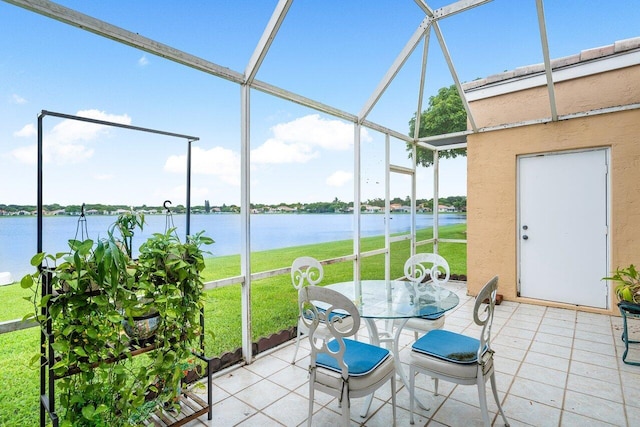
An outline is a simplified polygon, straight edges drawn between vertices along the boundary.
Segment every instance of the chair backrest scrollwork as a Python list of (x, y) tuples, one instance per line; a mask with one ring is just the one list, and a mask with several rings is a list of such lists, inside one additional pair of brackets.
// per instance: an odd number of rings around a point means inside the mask
[[(343, 378), (348, 377), (348, 367), (344, 361), (345, 346), (344, 338), (355, 335), (360, 326), (360, 315), (353, 302), (343, 295), (336, 291), (323, 287), (313, 285), (304, 287), (299, 290), (298, 306), (302, 314), (301, 321), (309, 328), (309, 340), (311, 348), (310, 366), (314, 367), (318, 353), (326, 353), (335, 358), (342, 371)], [(320, 324), (328, 329), (333, 340), (338, 344), (337, 351), (328, 348), (328, 337), (324, 335), (318, 338), (314, 335)], [(345, 314), (349, 314), (352, 324), (346, 328), (343, 322), (345, 318)], [(319, 305), (323, 309), (318, 309)]]
[(295, 259), (292, 264), (291, 271), (291, 278), (293, 286), (298, 290), (304, 286), (311, 285), (317, 285), (323, 280), (323, 267), (319, 261), (312, 257), (304, 256)]
[(450, 274), (449, 266), (447, 262), (442, 256), (432, 253), (418, 253), (406, 260), (404, 267), (404, 273), (406, 278), (413, 283), (414, 292), (418, 298), (423, 297), (438, 299), (440, 295), (440, 286), (444, 284), (449, 280)]
[(473, 317), (476, 324), (482, 327), (480, 339), (480, 346), (478, 352), (478, 361), (480, 361), (482, 353), (490, 349), (491, 330), (495, 305), (498, 283), (498, 276), (495, 276), (487, 282), (478, 294), (474, 306)]

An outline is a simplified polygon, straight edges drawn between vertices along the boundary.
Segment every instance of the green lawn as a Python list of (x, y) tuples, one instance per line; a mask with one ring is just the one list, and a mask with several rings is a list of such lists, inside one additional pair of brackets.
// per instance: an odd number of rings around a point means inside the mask
[[(29, 426), (38, 424), (39, 414), (38, 402), (39, 380), (39, 369), (28, 364), (31, 357), (38, 352), (39, 340), (39, 329), (33, 328), (0, 336), (0, 412), (0, 426)], [(252, 336), (254, 341), (295, 325), (297, 316), (297, 295), (288, 274), (252, 282)], [(206, 337), (206, 355), (217, 356), (241, 347), (241, 285), (233, 285), (206, 292), (205, 312), (206, 330), (213, 333), (215, 338)], [(309, 255), (321, 260), (353, 253), (353, 244), (351, 240), (343, 241), (273, 250), (253, 253), (251, 261), (254, 272), (271, 270), (289, 266), (297, 256)], [(21, 289), (19, 285), (0, 286), (0, 321), (21, 318), (32, 309), (31, 304), (22, 298), (30, 296), (30, 291)], [(236, 255), (208, 259), (204, 275), (205, 281), (240, 275), (240, 257)], [(439, 251), (449, 262), (452, 274), (466, 274), (466, 244), (439, 244)], [(410, 254), (408, 241), (392, 243), (391, 254), (392, 278), (401, 277), (404, 262)], [(333, 283), (352, 279), (353, 267), (351, 262), (326, 265), (323, 283)], [(377, 256), (362, 259), (362, 279), (384, 278), (384, 255)], [(440, 227), (440, 238), (466, 239), (466, 224)], [(363, 251), (379, 248), (385, 244), (382, 237), (362, 238), (361, 245)], [(418, 232), (418, 240), (427, 240), (431, 235), (431, 229)], [(419, 247), (419, 252), (428, 252), (432, 250), (431, 244)]]

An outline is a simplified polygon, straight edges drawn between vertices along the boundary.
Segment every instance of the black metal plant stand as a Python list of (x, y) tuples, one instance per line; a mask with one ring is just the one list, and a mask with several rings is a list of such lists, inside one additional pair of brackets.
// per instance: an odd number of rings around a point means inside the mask
[(629, 338), (628, 319), (640, 319), (640, 304), (638, 304), (622, 301), (618, 305), (623, 321), (623, 327), (622, 340), (626, 346), (622, 358), (623, 362), (630, 365), (640, 366), (640, 360), (627, 360), (627, 357), (629, 349), (629, 344), (636, 344), (640, 343), (640, 340), (633, 340)]
[[(80, 121), (179, 138), (187, 140), (186, 225), (186, 239), (189, 239), (190, 228), (191, 150), (191, 143), (200, 139), (191, 136), (94, 119), (47, 111), (43, 110), (38, 117), (37, 198), (37, 253), (43, 253), (43, 120), (47, 115), (65, 119)], [(55, 381), (66, 376), (77, 374), (73, 369), (61, 376), (55, 375), (52, 368), (56, 357), (53, 347), (54, 332), (49, 313), (52, 304), (48, 302), (41, 310), (41, 315), (49, 319), (41, 330), (40, 407), (40, 427), (50, 425), (58, 427), (60, 422), (56, 409)], [(212, 420), (212, 391), (210, 385), (212, 374), (212, 358), (204, 356), (204, 342), (201, 336), (200, 345), (200, 353), (194, 353), (195, 356), (206, 363), (207, 393), (207, 402), (186, 389), (180, 397), (180, 403), (185, 412), (179, 416), (162, 411), (153, 414), (152, 425), (169, 425), (176, 426), (185, 424), (205, 414)], [(155, 348), (154, 343), (132, 343), (129, 355), (117, 354), (99, 363), (112, 363), (127, 357), (147, 353)], [(41, 297), (50, 296), (55, 292), (51, 284), (52, 272), (41, 264), (40, 269), (42, 275), (41, 290)], [(82, 240), (88, 237), (84, 207), (84, 202), (76, 231), (76, 240), (79, 232)], [(173, 225), (171, 214), (166, 201), (164, 206), (167, 210), (167, 219)], [(200, 323), (204, 328), (204, 314), (201, 310)]]

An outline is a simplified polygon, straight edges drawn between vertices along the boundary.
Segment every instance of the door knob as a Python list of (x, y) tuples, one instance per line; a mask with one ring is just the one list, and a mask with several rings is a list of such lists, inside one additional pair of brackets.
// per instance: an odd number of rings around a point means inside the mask
[(524, 235), (521, 237), (525, 240), (528, 240), (528, 235)]

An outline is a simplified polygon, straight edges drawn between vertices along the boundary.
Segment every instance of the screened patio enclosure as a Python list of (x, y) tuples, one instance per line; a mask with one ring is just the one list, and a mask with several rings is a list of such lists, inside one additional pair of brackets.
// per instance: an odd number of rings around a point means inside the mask
[[(552, 34), (562, 25), (555, 13), (564, 6), (541, 0), (533, 0), (514, 6), (511, 1), (461, 0), (456, 2), (438, 1), (394, 1), (393, 14), (383, 27), (371, 28), (369, 34), (352, 34), (348, 19), (366, 19), (386, 12), (373, 4), (359, 5), (361, 14), (337, 20), (343, 2), (318, 2), (305, 12), (294, 0), (240, 3), (234, 15), (209, 16), (209, 22), (196, 19), (198, 8), (175, 17), (175, 41), (154, 39), (154, 27), (168, 24), (161, 5), (135, 16), (123, 12), (93, 13), (91, 6), (72, 1), (52, 2), (41, 0), (5, 0), (5, 2), (71, 26), (108, 40), (155, 56), (165, 64), (206, 85), (211, 78), (223, 81), (228, 108), (235, 111), (233, 120), (237, 125), (239, 160), (235, 173), (240, 211), (240, 273), (208, 285), (214, 287), (240, 283), (242, 287), (242, 344), (244, 360), (248, 363), (252, 361), (251, 285), (253, 281), (285, 273), (288, 269), (252, 273), (251, 205), (261, 191), (252, 180), (252, 141), (262, 136), (252, 117), (267, 104), (278, 110), (281, 105), (294, 105), (302, 111), (331, 118), (350, 125), (352, 132), (351, 149), (338, 154), (351, 160), (353, 216), (353, 252), (324, 261), (329, 263), (353, 262), (353, 280), (361, 278), (363, 263), (370, 257), (383, 255), (385, 259), (385, 276), (390, 277), (390, 251), (394, 242), (409, 240), (412, 254), (420, 245), (432, 244), (437, 253), (439, 244), (466, 244), (466, 240), (441, 239), (438, 232), (439, 210), (434, 208), (433, 235), (428, 239), (419, 241), (416, 236), (416, 200), (429, 193), (437, 207), (442, 185), (442, 151), (467, 147), (467, 138), (505, 129), (572, 119), (558, 112), (551, 59), (593, 46), (591, 40), (577, 49), (569, 45), (569, 53), (554, 47)], [(541, 74), (544, 81), (548, 114), (532, 121), (485, 126), (478, 121), (463, 86), (476, 78), (535, 63), (542, 63)], [(407, 122), (415, 116), (417, 129), (429, 96), (439, 88), (453, 84), (457, 88), (467, 115), (468, 131), (425, 137), (407, 134)], [(365, 252), (361, 246), (362, 206), (372, 193), (384, 199), (385, 246)], [(406, 234), (392, 236), (388, 225), (391, 220), (390, 200), (399, 192), (410, 198), (411, 230)], [(416, 150), (432, 150), (433, 164), (429, 171), (429, 189), (421, 180), (425, 172), (416, 162)], [(243, 62), (224, 51), (225, 38), (238, 37), (247, 48)], [(280, 62), (285, 49), (296, 49), (302, 59), (290, 65), (288, 73), (278, 74), (274, 64)], [(493, 32), (490, 19), (503, 7), (514, 12), (502, 33)], [(205, 38), (211, 42), (213, 52), (192, 53), (189, 37)], [(369, 176), (369, 137), (376, 141), (377, 170)], [(304, 77), (309, 67), (323, 67), (326, 79), (307, 81)], [(390, 37), (397, 48), (391, 51), (378, 51), (375, 40)], [(336, 32), (342, 43), (323, 47), (323, 33)], [(535, 34), (536, 44), (524, 45), (517, 40), (522, 33)], [(474, 36), (488, 32), (491, 44), (474, 44)], [(358, 96), (344, 97), (341, 92), (344, 87), (353, 87)], [(398, 108), (403, 112), (404, 122), (389, 114)], [(434, 70), (445, 71), (446, 78), (430, 78)], [(632, 7), (625, 2), (615, 13), (625, 13)], [(467, 35), (464, 41), (453, 37), (458, 31)], [(374, 193), (367, 192), (374, 181), (378, 184)], [(305, 181), (305, 176), (296, 176), (294, 181)], [(276, 154), (283, 147), (271, 146)], [(216, 31), (216, 24), (227, 31)], [(592, 9), (582, 3), (578, 8)], [(370, 65), (367, 58), (377, 57)], [(615, 39), (630, 37), (624, 33)], [(450, 36), (457, 42), (449, 44)], [(213, 95), (212, 86), (206, 92)]]

